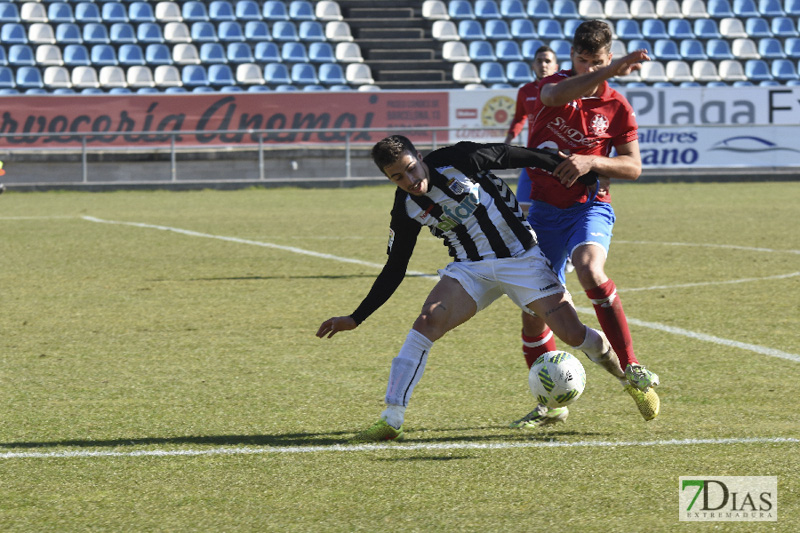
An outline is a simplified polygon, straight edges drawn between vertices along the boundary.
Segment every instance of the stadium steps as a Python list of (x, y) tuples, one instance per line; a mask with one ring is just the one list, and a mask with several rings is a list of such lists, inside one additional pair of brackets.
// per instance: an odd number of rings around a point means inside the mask
[(452, 65), (442, 59), (442, 43), (431, 38), (431, 22), (421, 17), (421, 2), (406, 0), (393, 1), (391, 6), (376, 8), (373, 0), (338, 0), (345, 21), (349, 24), (355, 41), (360, 46), (365, 63), (370, 67), (376, 85), (383, 89), (418, 90), (450, 89), (461, 87), (452, 78)]

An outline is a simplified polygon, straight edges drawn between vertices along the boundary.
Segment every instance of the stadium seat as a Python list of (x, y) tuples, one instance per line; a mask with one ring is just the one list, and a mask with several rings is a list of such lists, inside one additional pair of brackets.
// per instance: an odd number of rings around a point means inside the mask
[(734, 15), (740, 18), (755, 17), (759, 17), (760, 15), (754, 0), (733, 0), (732, 8)]
[(329, 21), (342, 21), (343, 18), (339, 4), (335, 1), (321, 0), (316, 2), (315, 10), (315, 14), (318, 20)]
[(76, 66), (72, 71), (71, 81), (74, 88), (82, 89), (85, 88), (99, 88), (99, 82), (97, 73), (94, 67), (88, 66)]
[(345, 78), (349, 84), (358, 86), (361, 85), (373, 85), (375, 81), (372, 75), (371, 68), (365, 63), (351, 63), (346, 66), (345, 73)]
[(532, 21), (526, 18), (520, 18), (511, 20), (510, 29), (512, 37), (517, 40), (522, 40), (532, 38), (537, 38), (538, 34)]
[(766, 19), (758, 17), (752, 17), (745, 20), (745, 30), (746, 34), (744, 37), (756, 38), (773, 37), (769, 22)]
[(160, 25), (155, 23), (140, 23), (137, 28), (137, 39), (139, 43), (164, 43), (165, 41)]
[(200, 64), (201, 62), (199, 55), (199, 52), (195, 45), (191, 43), (177, 43), (173, 48), (172, 53), (173, 59), (173, 63), (177, 65)]
[(734, 14), (729, 0), (708, 0), (707, 5), (707, 12), (709, 17), (720, 19), (734, 17)]
[(61, 45), (74, 44), (81, 44), (83, 41), (81, 31), (77, 24), (69, 23), (61, 23), (56, 26), (55, 31), (55, 41)]
[[(5, 47), (0, 46), (0, 66), (8, 66), (8, 59)], [(36, 51), (36, 61), (39, 62), (39, 49), (45, 46), (55, 46), (53, 45), (40, 45)], [(56, 47), (59, 51), (59, 57), (60, 55), (60, 50)]]
[[(67, 23), (74, 23), (75, 21), (72, 5), (68, 3), (51, 3), (47, 8), (47, 18), (50, 24)], [(2, 17), (0, 15), (0, 21), (2, 21)]]
[(679, 42), (685, 39), (693, 39), (696, 37), (688, 20), (684, 19), (671, 19), (668, 23), (668, 35)]
[(766, 61), (759, 59), (750, 59), (745, 61), (745, 74), (750, 81), (757, 82), (772, 80), (773, 79), (769, 65)]
[(758, 52), (762, 59), (781, 59), (786, 58), (786, 54), (784, 52), (783, 45), (781, 41), (775, 38), (763, 38), (758, 41)]
[(281, 61), (280, 54), (280, 50), (277, 44), (273, 42), (257, 42), (254, 48), (254, 57), (256, 62), (263, 63), (275, 63)]
[(339, 84), (346, 85), (347, 82), (344, 71), (340, 65), (335, 63), (324, 63), (319, 66), (318, 75), (321, 83), (325, 85), (334, 85)]
[(217, 42), (218, 38), (215, 25), (209, 21), (198, 21), (191, 23), (190, 33), (192, 42), (197, 43), (206, 43)]
[(245, 41), (267, 41), (272, 39), (267, 23), (263, 21), (246, 21), (244, 28), (244, 35)]
[(242, 27), (238, 21), (220, 21), (217, 29), (218, 31), (218, 37), (221, 42), (245, 42), (245, 35)]
[(28, 44), (28, 39), (26, 29), (21, 23), (5, 23), (0, 30), (0, 40), (4, 45), (15, 44)]
[(198, 51), (199, 55), (200, 63), (204, 64), (225, 63), (228, 61), (225, 47), (217, 42), (206, 42), (201, 44)]
[(720, 22), (720, 34), (727, 39), (742, 38), (749, 37), (743, 23), (740, 19), (733, 17), (723, 18)]
[(603, 19), (605, 16), (604, 6), (602, 0), (579, 0), (578, 5), (578, 11), (580, 16), (585, 19)]
[(45, 23), (32, 23), (28, 29), (28, 41), (32, 44), (56, 44), (55, 34), (52, 25)]
[(453, 65), (452, 75), (455, 82), (463, 84), (476, 84), (481, 83), (481, 80), (477, 68), (473, 63), (467, 62), (458, 62)]
[(109, 36), (111, 43), (116, 45), (137, 43), (137, 40), (134, 28), (130, 23), (112, 23), (109, 29)]
[(647, 61), (642, 64), (641, 78), (644, 82), (649, 83), (666, 82), (670, 79), (667, 77), (665, 67), (663, 63), (659, 61)]
[(615, 31), (619, 39), (625, 40), (636, 39), (642, 39), (644, 38), (637, 20), (629, 19), (619, 19), (615, 25)]
[(637, 50), (642, 49), (646, 50), (651, 55), (653, 51), (653, 46), (649, 41), (642, 39), (632, 39), (627, 43), (626, 50), (627, 53), (631, 53)]
[(244, 63), (237, 66), (236, 71), (236, 79), (237, 83), (246, 85), (259, 84), (264, 84), (264, 78), (261, 68), (256, 63)]
[(702, 42), (695, 39), (686, 39), (680, 42), (680, 52), (683, 59), (689, 61), (706, 60), (708, 57)]
[(10, 46), (8, 50), (8, 64), (15, 67), (24, 66), (36, 66), (36, 60), (34, 52), (30, 45), (24, 44), (16, 44)]
[(517, 42), (513, 40), (500, 40), (495, 45), (495, 53), (498, 59), (503, 62), (516, 61), (522, 61), (523, 59), (520, 48)]
[(41, 72), (38, 67), (30, 66), (19, 66), (16, 71), (16, 88), (23, 89), (44, 88), (44, 85)]
[(283, 63), (267, 63), (264, 68), (264, 74), (265, 82), (272, 85), (285, 84), (290, 84), (291, 80), (288, 69)]
[(563, 31), (565, 38), (571, 41), (574, 37), (575, 32), (577, 28), (583, 21), (582, 19), (567, 19), (563, 21)]
[(102, 23), (102, 19), (100, 10), (97, 4), (86, 2), (81, 2), (75, 5), (75, 18), (78, 23), (86, 24), (87, 23)]
[(483, 40), (479, 40), (477, 41), (473, 41), (469, 43), (469, 55), (472, 61), (474, 61), (478, 63), (488, 61), (497, 61), (497, 58), (494, 47), (490, 42)]
[(237, 20), (234, 8), (232, 3), (226, 0), (213, 0), (208, 5), (208, 15), (210, 20), (214, 22), (231, 21)]
[(43, 76), (43, 81), (45, 88), (52, 90), (62, 88), (71, 88), (72, 84), (71, 85), (70, 73), (68, 69), (62, 66), (49, 66), (44, 69)]
[(695, 80), (695, 81), (707, 83), (707, 82), (720, 81), (717, 68), (714, 62), (707, 60), (697, 60), (692, 63), (692, 74)]
[(188, 43), (192, 41), (191, 35), (188, 26), (182, 22), (169, 22), (164, 25), (164, 38), (167, 43)]
[(554, 39), (549, 42), (549, 46), (554, 52), (558, 61), (561, 62), (568, 60), (570, 57), (571, 43), (565, 39)]
[(208, 81), (211, 86), (217, 87), (235, 85), (236, 81), (230, 66), (226, 64), (214, 64), (209, 66), (207, 70), (208, 76)]
[(629, 3), (625, 0), (605, 0), (604, 11), (605, 18), (613, 20), (631, 18)]
[(784, 82), (792, 80), (798, 80), (798, 74), (793, 61), (786, 59), (776, 59), (771, 64), (771, 75), (775, 80)]
[(289, 17), (291, 20), (300, 21), (307, 21), (316, 20), (316, 17), (313, 5), (309, 0), (291, 0), (288, 7)]
[[(148, 66), (131, 66), (127, 69), (126, 76), (126, 82), (129, 87), (136, 89), (152, 87), (156, 85), (154, 73)], [(171, 66), (161, 66), (155, 68), (164, 68), (175, 69), (176, 75), (178, 70)]]
[(124, 66), (143, 65), (147, 64), (144, 52), (139, 44), (124, 44), (119, 47), (117, 54), (119, 63)]
[(747, 79), (742, 63), (740, 61), (733, 59), (735, 60), (724, 60), (720, 62), (718, 70), (721, 81), (729, 82), (746, 81)]
[(712, 60), (719, 61), (727, 59), (733, 59), (733, 56), (729, 42), (724, 39), (709, 39), (706, 43), (706, 55)]
[(532, 82), (534, 79), (530, 67), (527, 62), (519, 61), (511, 61), (506, 66), (506, 76), (510, 84), (519, 85)]
[[(460, 40), (461, 38), (455, 23), (449, 20), (434, 20), (432, 27), (432, 38), (438, 41), (443, 41)], [(326, 35), (327, 33), (327, 26), (326, 28)]]
[(9, 2), (0, 2), (0, 23), (4, 24), (7, 23), (20, 23), (21, 21), (19, 10), (17, 5), (13, 3)]
[(115, 49), (110, 44), (96, 44), (91, 47), (90, 56), (91, 61), (94, 66), (102, 66), (117, 65), (118, 61)]
[(537, 32), (540, 39), (544, 40), (561, 39), (565, 38), (560, 22), (558, 20), (548, 19), (541, 19), (537, 25)]
[(788, 57), (794, 59), (800, 59), (800, 38), (787, 38), (784, 42), (784, 50), (787, 56)]
[(191, 0), (184, 3), (181, 8), (181, 14), (184, 22), (188, 23), (195, 22), (210, 21), (205, 3), (195, 0)]
[(748, 38), (737, 38), (739, 39), (734, 39), (731, 46), (733, 55), (737, 59), (757, 59), (760, 57), (757, 49), (757, 46), (753, 40)]
[(771, 30), (774, 36), (783, 38), (790, 37), (798, 37), (798, 30), (796, 26), (797, 23), (790, 17), (781, 16), (771, 19)]
[(656, 0), (656, 13), (659, 18), (664, 19), (683, 19), (683, 16), (680, 3), (676, 0)]
[(653, 40), (670, 38), (665, 23), (659, 19), (647, 19), (642, 21), (641, 30), (642, 28), (642, 34), (645, 39)]
[(534, 59), (536, 51), (545, 44), (542, 40), (538, 39), (529, 39), (522, 42), (521, 50), (524, 59), (530, 61)]
[(290, 20), (288, 10), (286, 5), (283, 1), (277, 0), (268, 0), (263, 4), (262, 15), (265, 20), (272, 21), (286, 21)]
[(514, 19), (527, 18), (525, 5), (523, 4), (522, 0), (501, 0), (500, 5), (500, 13), (502, 17), (513, 21)]
[(326, 39), (324, 28), (320, 22), (316, 21), (301, 21), (298, 28), (299, 39), (304, 42), (319, 41), (325, 41)]
[[(334, 50), (331, 44), (327, 42), (313, 42), (308, 44), (308, 61), (314, 63), (335, 62), (336, 58)], [(344, 44), (358, 46), (356, 43), (339, 43)], [(360, 57), (360, 47), (358, 52)]]
[(475, 0), (474, 6), (475, 18), (483, 20), (494, 19), (498, 19), (502, 18), (499, 6), (494, 0)]
[(251, 48), (249, 44), (241, 42), (228, 43), (226, 53), (227, 61), (234, 64), (243, 63), (250, 63), (255, 61), (255, 59)]
[(461, 20), (458, 24), (458, 35), (460, 39), (468, 41), (475, 40), (485, 40), (486, 38), (481, 23), (475, 20)]
[(475, 19), (474, 11), (471, 3), (467, 0), (449, 0), (448, 5), (448, 14), (451, 20), (460, 20)]
[(287, 84), (282, 84), (277, 86), (273, 89), (277, 92), (295, 92), (300, 90), (299, 88), (293, 85)]
[(784, 0), (784, 4), (783, 8), (787, 16), (800, 16), (800, 0)]
[(138, 23), (147, 22), (156, 22), (155, 15), (150, 3), (142, 1), (137, 1), (130, 4), (128, 9), (128, 13), (130, 21)]
[[(124, 4), (120, 2), (107, 2), (102, 5), (101, 16), (102, 21), (108, 24), (119, 23), (117, 22), (124, 23), (129, 22), (128, 12)], [(56, 5), (66, 5), (64, 4), (51, 4), (51, 6)]]
[[(172, 65), (158, 65), (153, 71), (154, 84), (159, 87), (182, 87), (181, 74), (178, 68)], [(128, 85), (131, 85), (130, 80)]]
[(201, 86), (208, 86), (209, 84), (208, 73), (205, 67), (201, 65), (186, 65), (182, 67), (181, 74), (181, 79), (184, 86), (191, 88)]
[(479, 67), (479, 74), (483, 83), (487, 84), (508, 83), (508, 79), (505, 74), (505, 70), (502, 64), (498, 62), (490, 62), (481, 63)]
[(428, 20), (448, 20), (449, 16), (445, 2), (441, 0), (424, 0), (422, 6), (422, 17)]
[(787, 16), (781, 4), (781, 0), (759, 0), (758, 5), (758, 9), (762, 16), (766, 17), (770, 17)]
[(299, 41), (299, 35), (295, 23), (288, 21), (278, 21), (272, 24), (272, 39), (279, 42), (292, 41)]
[[(533, 19), (552, 18), (554, 15), (550, 0), (528, 0), (526, 8), (526, 12), (529, 17)], [(555, 0), (553, 7), (561, 8), (566, 3), (571, 4), (574, 9), (576, 17), (577, 15), (577, 6), (570, 0)]]
[(110, 38), (106, 24), (98, 23), (89, 23), (84, 25), (82, 34), (84, 43), (89, 44), (110, 44)]
[(694, 20), (693, 28), (694, 33), (698, 39), (717, 39), (721, 38), (716, 20), (712, 19), (705, 19), (699, 18)]
[(271, 88), (265, 85), (251, 85), (251, 86), (247, 88), (247, 92), (261, 93), (266, 92), (272, 92)]
[(78, 66), (87, 66), (91, 65), (91, 61), (88, 50), (85, 45), (79, 44), (70, 44), (65, 47), (63, 53), (64, 64), (71, 67)]
[(99, 70), (98, 77), (100, 86), (106, 89), (117, 87), (126, 87), (127, 85), (125, 72), (120, 66), (104, 66)]
[(308, 62), (308, 56), (306, 46), (301, 42), (286, 42), (281, 45), (281, 58), (283, 62), (292, 63), (302, 62), (304, 63)]
[(684, 18), (693, 19), (709, 17), (706, 7), (705, 0), (682, 0), (681, 5), (681, 11)]
[(449, 41), (443, 43), (442, 56), (445, 61), (452, 62), (466, 62), (470, 61), (469, 53), (465, 43), (458, 41)]
[(657, 18), (655, 7), (655, 5), (652, 0), (632, 0), (629, 7), (632, 18), (641, 19), (653, 19)]
[(667, 61), (678, 60), (682, 59), (677, 43), (673, 40), (669, 39), (659, 39), (654, 42), (653, 50), (654, 58), (665, 62)]
[(160, 1), (156, 3), (154, 14), (157, 22), (183, 22), (181, 10), (177, 2), (167, 1)]
[(484, 32), (487, 39), (494, 40), (509, 40), (513, 38), (511, 34), (509, 26), (505, 20), (493, 19), (485, 20)]
[(625, 56), (628, 52), (627, 51), (627, 45), (622, 41), (618, 39), (614, 39), (611, 44), (610, 51), (613, 57), (621, 57)]
[(152, 44), (148, 44), (145, 49), (145, 59), (147, 64), (152, 65), (169, 65), (173, 62), (170, 50), (166, 45), (158, 43), (154, 43)]
[(5, 66), (0, 66), (0, 88), (5, 89), (12, 89), (16, 86), (15, 79), (15, 75), (14, 71), (10, 68)]
[[(58, 46), (51, 44), (42, 44), (37, 47), (35, 51), (35, 64), (42, 66), (60, 66), (64, 64), (61, 50)], [(0, 55), (0, 65), (4, 65), (8, 64), (8, 59), (5, 54), (5, 49), (0, 46), (3, 51)], [(25, 46), (23, 45), (11, 45), (14, 46)]]
[(312, 61), (319, 62), (340, 62), (345, 63), (362, 62), (364, 61), (360, 47), (357, 43), (351, 42), (340, 42), (342, 43), (337, 43), (334, 54), (334, 58), (328, 61), (315, 61), (311, 56), (311, 48), (315, 45), (326, 45), (330, 46), (329, 43), (312, 43), (309, 50), (309, 57)]

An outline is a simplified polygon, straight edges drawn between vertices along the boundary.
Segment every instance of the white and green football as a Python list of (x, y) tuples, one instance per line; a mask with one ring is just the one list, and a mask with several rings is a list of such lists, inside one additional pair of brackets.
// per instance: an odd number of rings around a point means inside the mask
[(577, 400), (584, 390), (586, 383), (585, 369), (579, 360), (571, 354), (563, 351), (552, 351), (544, 354), (538, 358), (530, 370), (529, 377), (529, 386), (533, 395), (540, 403), (552, 408), (562, 407), (570, 404)]

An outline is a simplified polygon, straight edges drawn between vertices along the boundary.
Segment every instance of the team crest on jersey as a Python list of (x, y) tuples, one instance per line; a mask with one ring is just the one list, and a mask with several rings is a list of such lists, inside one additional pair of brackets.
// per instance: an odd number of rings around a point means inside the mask
[(598, 136), (602, 135), (608, 130), (609, 124), (609, 120), (603, 115), (595, 115), (591, 123), (590, 128), (593, 135)]
[(466, 194), (467, 190), (466, 186), (455, 178), (451, 178), (447, 183), (447, 186), (454, 194), (459, 195)]

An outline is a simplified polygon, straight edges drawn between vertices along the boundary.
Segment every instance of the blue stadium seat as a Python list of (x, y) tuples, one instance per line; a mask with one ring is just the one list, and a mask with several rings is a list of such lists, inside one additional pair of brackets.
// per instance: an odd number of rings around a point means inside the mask
[(495, 52), (498, 60), (505, 62), (514, 61), (522, 61), (523, 57), (518, 43), (514, 40), (500, 40), (495, 45)]
[(784, 10), (788, 16), (800, 16), (800, 0), (785, 0), (784, 5)]
[(17, 23), (21, 22), (20, 14), (17, 5), (13, 3), (9, 2), (2, 2), (0, 5), (0, 23)]
[(262, 10), (263, 19), (270, 21), (289, 21), (289, 16), (287, 6), (283, 1), (275, 0), (267, 0), (264, 4)]
[(206, 6), (203, 2), (196, 0), (191, 0), (183, 3), (181, 10), (181, 14), (184, 22), (188, 23), (195, 22), (210, 21)]
[(130, 3), (128, 10), (128, 13), (130, 21), (139, 23), (146, 22), (156, 22), (156, 21), (152, 6), (148, 2), (139, 1)]
[(780, 0), (759, 0), (758, 9), (762, 16), (768, 17), (772, 17), (785, 16), (786, 14), (782, 7)]
[(762, 59), (781, 59), (786, 58), (782, 42), (778, 39), (774, 38), (763, 38), (758, 41), (758, 52)]
[(183, 85), (190, 88), (201, 86), (209, 86), (208, 74), (204, 66), (200, 65), (186, 65), (182, 67), (181, 78)]
[(250, 41), (264, 41), (271, 40), (271, 35), (267, 23), (263, 21), (248, 21), (245, 23), (244, 30), (245, 40)]
[(204, 42), (199, 49), (199, 56), (202, 64), (206, 64), (223, 63), (227, 62), (227, 56), (225, 47), (217, 42)]
[(80, 2), (75, 7), (75, 18), (77, 22), (85, 24), (88, 23), (101, 23), (102, 21), (101, 13), (99, 8), (96, 4), (88, 2)]
[(483, 83), (487, 84), (504, 83), (508, 83), (508, 79), (505, 74), (505, 68), (498, 62), (490, 62), (481, 63), (479, 66), (479, 75)]
[(83, 44), (69, 44), (64, 47), (63, 56), (64, 64), (67, 66), (87, 66), (91, 65), (91, 61), (88, 50)]
[(300, 40), (305, 42), (316, 41), (325, 41), (326, 39), (324, 28), (320, 22), (316, 21), (300, 21), (298, 33)]
[(725, 39), (709, 39), (706, 43), (706, 53), (709, 59), (719, 61), (729, 59), (733, 59), (733, 55), (729, 41)]
[(795, 25), (795, 21), (790, 17), (780, 16), (782, 17), (776, 17), (771, 20), (771, 30), (775, 37), (798, 37), (798, 31)]
[(510, 30), (514, 39), (521, 40), (532, 38), (537, 38), (538, 34), (532, 21), (526, 18), (520, 18), (511, 20)]
[[(47, 12), (47, 16), (51, 24), (64, 23), (71, 23), (75, 22), (75, 18), (71, 4), (65, 3), (53, 3), (48, 6)], [(2, 17), (0, 17), (0, 21), (2, 21)]]
[(510, 20), (527, 18), (526, 8), (522, 1), (523, 0), (501, 0), (500, 7), (500, 12), (503, 17)]
[(223, 86), (228, 86), (237, 84), (232, 70), (230, 66), (226, 64), (213, 64), (208, 67), (208, 78), (209, 84), (216, 87)]
[(483, 40), (477, 40), (469, 43), (468, 53), (473, 62), (497, 61), (497, 57), (494, 48), (490, 42)]
[(721, 38), (717, 22), (713, 19), (705, 19), (699, 18), (694, 20), (693, 29), (695, 36), (699, 39), (717, 39)]
[(327, 42), (313, 42), (309, 44), (308, 51), (309, 61), (315, 63), (336, 62), (335, 52), (331, 44)]
[(558, 20), (550, 19), (541, 19), (537, 25), (537, 31), (539, 38), (544, 40), (561, 39), (565, 38), (561, 24)]
[(798, 80), (798, 74), (793, 61), (786, 59), (776, 59), (771, 64), (771, 74), (774, 79), (780, 81)]
[(146, 65), (147, 63), (144, 52), (139, 44), (124, 44), (119, 47), (117, 54), (119, 62), (120, 64), (125, 66)]
[(83, 42), (89, 44), (106, 44), (110, 43), (110, 39), (106, 25), (101, 23), (88, 23), (83, 26)]
[(648, 50), (648, 53), (652, 53), (653, 49), (652, 45), (649, 41), (642, 39), (632, 39), (628, 41), (626, 46), (627, 52), (630, 53), (640, 49)]
[(552, 18), (553, 14), (550, 0), (528, 0), (526, 8), (526, 13), (529, 17), (534, 19), (547, 18)]
[(467, 0), (449, 0), (448, 11), (450, 19), (457, 20), (464, 20), (475, 19), (475, 15), (471, 3)]
[(165, 44), (157, 43), (148, 44), (145, 50), (145, 55), (146, 63), (153, 66), (162, 65), (170, 65), (173, 63), (170, 49)]
[(26, 29), (21, 23), (5, 23), (0, 30), (0, 40), (4, 45), (13, 44), (28, 44), (28, 39)]
[(693, 39), (686, 39), (680, 42), (680, 52), (683, 59), (689, 61), (706, 60), (708, 58), (703, 45), (699, 40)]
[[(14, 71), (8, 67), (2, 66), (0, 69), (0, 88), (7, 89), (13, 89), (16, 85), (14, 75)], [(5, 93), (8, 94), (14, 94), (12, 93)]]
[(295, 92), (300, 90), (299, 88), (293, 85), (289, 84), (282, 84), (277, 86), (273, 89), (277, 92)]
[(283, 61), (288, 63), (303, 62), (303, 63), (308, 62), (308, 54), (304, 43), (300, 42), (286, 42), (281, 45), (281, 57)]
[(16, 87), (20, 89), (39, 89), (44, 87), (41, 71), (37, 67), (29, 66), (20, 66), (16, 72)]
[(0, 66), (7, 66), (8, 64), (8, 58), (6, 52), (5, 47), (1, 46), (0, 47)]
[(297, 21), (309, 21), (316, 20), (315, 9), (311, 2), (306, 0), (292, 0), (289, 4), (289, 19)]
[(800, 59), (800, 38), (787, 38), (784, 42), (784, 50), (788, 58)]
[(545, 44), (542, 40), (538, 39), (529, 39), (522, 42), (522, 46), (521, 46), (523, 57), (527, 60), (531, 61), (534, 59), (536, 51)]
[(476, 0), (474, 6), (475, 17), (482, 20), (494, 19), (498, 19), (502, 18), (498, 4), (493, 0)]
[(111, 66), (118, 65), (118, 61), (115, 49), (110, 44), (95, 44), (91, 49), (90, 56), (93, 66)]
[(631, 19), (621, 19), (616, 21), (615, 31), (619, 39), (625, 40), (636, 39), (642, 39), (644, 38), (637, 20)]
[(692, 29), (691, 24), (688, 20), (675, 18), (676, 19), (670, 19), (667, 24), (668, 30), (668, 35), (679, 42), (685, 39), (693, 39), (696, 37)]
[(641, 28), (643, 37), (650, 40), (665, 39), (670, 39), (665, 23), (660, 19), (646, 19), (642, 21), (642, 26)]
[(245, 92), (243, 88), (236, 85), (222, 85), (218, 90), (223, 93), (241, 92)]
[(756, 4), (754, 0), (733, 0), (733, 4), (732, 9), (735, 15), (740, 18), (755, 17), (760, 16)]
[(512, 37), (509, 26), (505, 20), (495, 19), (490, 19), (485, 21), (484, 30), (487, 39), (493, 40), (512, 39)]
[(578, 6), (574, 0), (554, 0), (552, 11), (554, 16), (560, 19), (571, 19), (580, 18)]
[(215, 25), (209, 21), (196, 21), (191, 24), (190, 31), (192, 41), (198, 43), (209, 43), (218, 41)]
[(270, 85), (285, 84), (290, 84), (291, 80), (288, 68), (283, 63), (267, 63), (264, 68), (264, 72), (265, 82)]
[(262, 92), (270, 92), (273, 90), (267, 86), (263, 85), (253, 85), (248, 87), (247, 92), (261, 93)]
[(111, 24), (109, 31), (110, 42), (119, 45), (128, 43), (132, 44), (137, 42), (135, 31), (132, 24), (119, 22)]
[(254, 56), (251, 48), (249, 44), (242, 42), (233, 42), (228, 44), (226, 52), (226, 56), (228, 61), (235, 64), (242, 63), (250, 63), (255, 61)]
[(506, 76), (510, 83), (517, 85), (528, 83), (533, 81), (533, 76), (528, 63), (521, 61), (511, 61), (506, 66)]
[(729, 0), (708, 0), (707, 5), (707, 11), (710, 17), (720, 19), (735, 16), (730, 3)]
[(299, 40), (299, 36), (296, 25), (290, 21), (276, 21), (272, 26), (272, 38), (276, 41), (295, 41)]
[(327, 86), (330, 85), (347, 85), (347, 81), (342, 67), (336, 63), (324, 63), (319, 66), (318, 71), (318, 76), (321, 83)]
[(14, 44), (9, 47), (8, 54), (8, 63), (12, 66), (35, 66), (36, 64), (34, 51), (29, 45), (23, 44)]
[(458, 33), (460, 38), (465, 41), (478, 40), (485, 40), (486, 38), (481, 23), (475, 20), (461, 20), (458, 24)]
[(328, 90), (327, 88), (321, 85), (317, 84), (311, 84), (307, 85), (303, 85), (302, 90), (306, 92), (317, 91), (324, 91)]
[(745, 62), (745, 73), (749, 80), (755, 82), (759, 82), (773, 79), (771, 74), (769, 65), (766, 61), (759, 59), (750, 59)]
[(129, 21), (128, 13), (125, 5), (119, 2), (108, 2), (103, 4), (101, 12), (101, 19), (107, 23), (115, 23), (119, 22), (124, 23)]
[(554, 39), (549, 42), (549, 47), (553, 50), (559, 62), (562, 62), (570, 59), (571, 43), (565, 39)]
[(160, 25), (155, 23), (140, 23), (137, 28), (137, 38), (140, 43), (163, 43), (165, 42)]
[(237, 20), (235, 12), (232, 4), (226, 0), (213, 0), (208, 6), (208, 14), (211, 21), (221, 22), (222, 21), (233, 21)]
[(663, 62), (675, 60), (683, 60), (676, 41), (669, 39), (659, 39), (654, 42), (654, 47), (653, 51), (655, 58)]
[(220, 41), (227, 42), (241, 42), (245, 41), (244, 33), (242, 27), (238, 21), (220, 21), (218, 28), (218, 36)]
[(276, 43), (270, 41), (268, 42), (257, 42), (254, 48), (254, 57), (257, 62), (262, 63), (275, 63), (281, 61), (280, 50)]
[(583, 21), (582, 19), (567, 19), (563, 21), (563, 32), (566, 39), (573, 40), (575, 32), (577, 28)]
[(297, 63), (292, 65), (291, 70), (291, 78), (293, 83), (302, 85), (315, 84), (319, 83), (315, 67), (309, 63)]
[(768, 20), (760, 17), (752, 17), (745, 20), (745, 32), (752, 38), (759, 38), (772, 37), (773, 35)]

